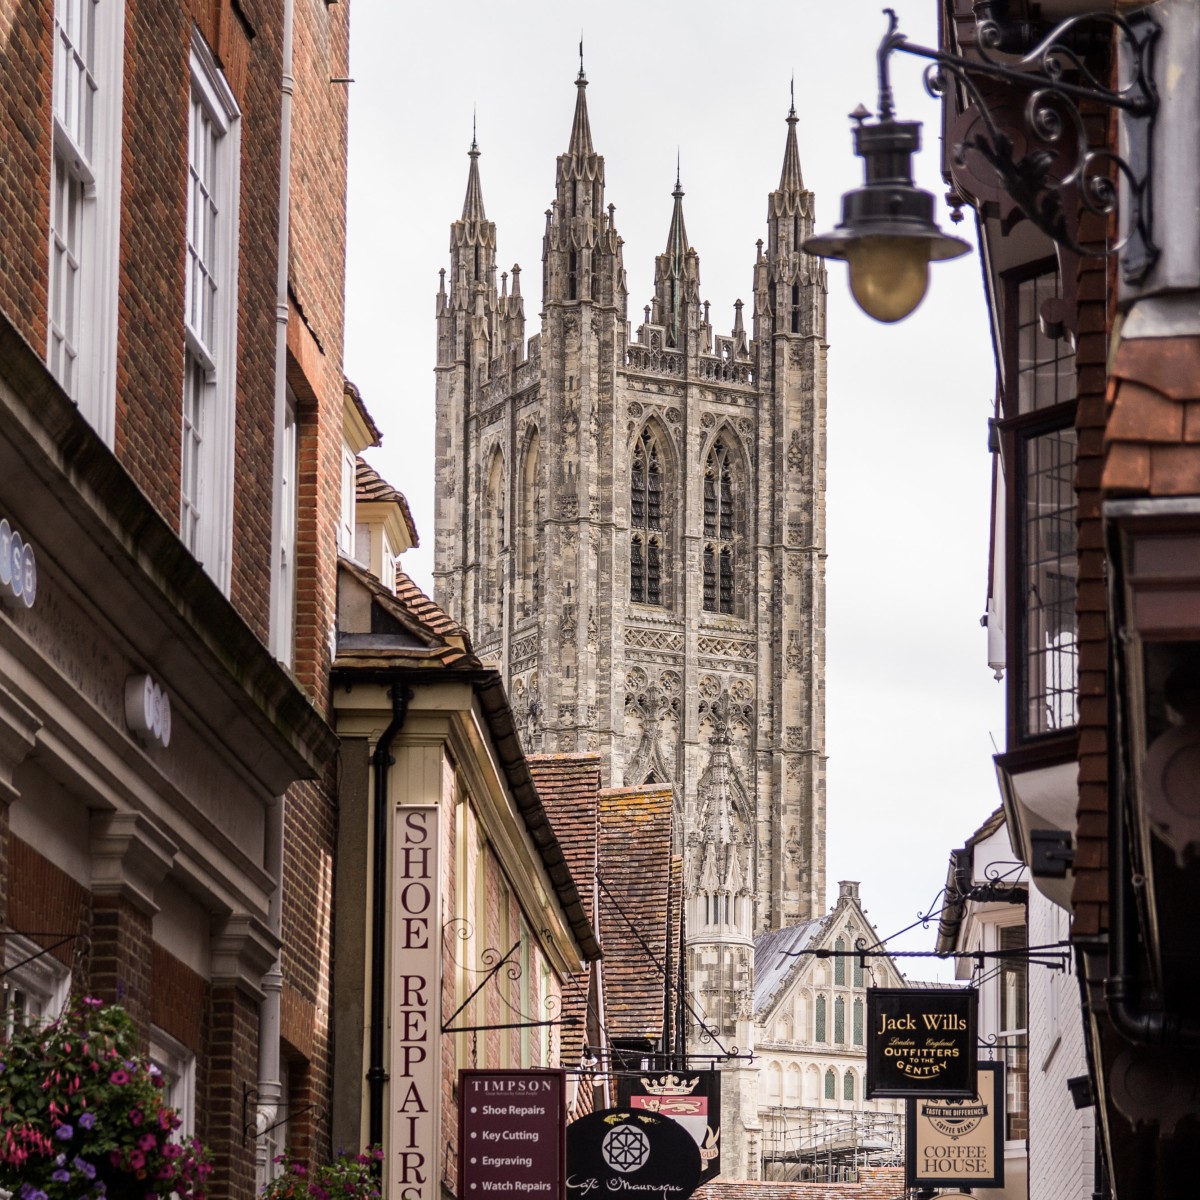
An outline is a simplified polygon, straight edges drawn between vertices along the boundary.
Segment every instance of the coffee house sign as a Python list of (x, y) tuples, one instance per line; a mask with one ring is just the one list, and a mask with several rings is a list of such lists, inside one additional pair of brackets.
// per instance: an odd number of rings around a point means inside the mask
[(871, 988), (867, 993), (868, 1020), (866, 1098), (919, 1096), (960, 1097), (974, 1096), (976, 1089), (977, 990), (973, 989)]

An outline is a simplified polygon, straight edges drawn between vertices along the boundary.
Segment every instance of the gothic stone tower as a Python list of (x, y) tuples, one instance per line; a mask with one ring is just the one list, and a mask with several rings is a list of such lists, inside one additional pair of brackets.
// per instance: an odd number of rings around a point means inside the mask
[(768, 200), (768, 243), (758, 242), (749, 333), (738, 300), (730, 334), (715, 334), (700, 292), (699, 256), (688, 242), (678, 181), (665, 251), (656, 258), (654, 299), (631, 339), (622, 246), (605, 193), (604, 159), (593, 148), (582, 69), (568, 148), (557, 160), (556, 196), (545, 217), (541, 328), (527, 343), (519, 267), (497, 279), (495, 225), (486, 219), (474, 142), (462, 217), (451, 226), (451, 265), (438, 293), (436, 599), (471, 630), (480, 656), (500, 663), (529, 752), (599, 751), (611, 785), (675, 784), (677, 847), (684, 857), (690, 981), (710, 1027), (733, 1039), (751, 1018), (753, 935), (824, 911), (825, 278), (822, 264), (799, 249), (813, 227), (813, 196), (803, 186), (792, 110), (780, 183)]

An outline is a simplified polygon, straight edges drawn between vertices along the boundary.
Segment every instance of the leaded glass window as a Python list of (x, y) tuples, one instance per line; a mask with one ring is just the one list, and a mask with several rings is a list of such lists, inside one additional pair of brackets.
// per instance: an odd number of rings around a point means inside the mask
[(855, 1045), (864, 1045), (864, 1006), (861, 998), (855, 998), (853, 1006), (853, 1041)]
[(845, 1043), (845, 1003), (843, 997), (837, 997), (834, 1003), (834, 1042), (840, 1044)]
[(816, 999), (815, 1008), (815, 1041), (819, 1043), (827, 1042), (826, 997), (820, 994)]
[(855, 1080), (852, 1071), (847, 1071), (843, 1079), (843, 1099), (847, 1101), (853, 1101), (855, 1098)]
[(664, 575), (667, 569), (666, 538), (663, 509), (664, 475), (662, 459), (657, 441), (649, 429), (645, 428), (635, 444), (631, 466), (630, 495), (631, 540), (630, 545), (630, 597), (634, 602), (655, 605), (664, 605), (665, 587)]
[(839, 936), (835, 942), (835, 947), (836, 956), (834, 960), (834, 983), (843, 986), (846, 982), (846, 959), (842, 956), (846, 950), (846, 941)]
[(706, 611), (729, 613), (734, 612), (734, 578), (735, 566), (733, 542), (735, 525), (733, 485), (729, 448), (723, 439), (718, 439), (707, 456), (703, 484), (703, 516), (705, 541), (703, 555), (703, 606)]
[(832, 1100), (836, 1098), (836, 1077), (834, 1072), (830, 1067), (825, 1074), (824, 1087), (824, 1095), (826, 1099)]

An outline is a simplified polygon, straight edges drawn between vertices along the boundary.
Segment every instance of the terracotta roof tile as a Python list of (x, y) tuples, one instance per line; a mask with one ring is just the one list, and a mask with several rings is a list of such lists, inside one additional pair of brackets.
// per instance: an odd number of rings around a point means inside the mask
[(372, 502), (393, 503), (399, 506), (413, 547), (419, 546), (419, 539), (408, 502), (403, 494), (380, 476), (378, 472), (360, 456), (356, 456), (356, 477), (355, 481), (356, 499), (360, 502)]
[(678, 930), (673, 920), (670, 934), (672, 876), (671, 829), (673, 797), (672, 788), (647, 787), (630, 789), (611, 789), (600, 793), (600, 887), (598, 923), (605, 959), (605, 989), (608, 1033), (614, 1038), (661, 1039), (667, 982), (662, 971), (678, 954)]
[(694, 1195), (698, 1200), (892, 1200), (904, 1194), (904, 1171), (902, 1167), (867, 1168), (859, 1168), (859, 1183), (830, 1183), (751, 1181), (728, 1181), (718, 1179), (697, 1189)]
[[(395, 638), (379, 645), (357, 646), (351, 638), (340, 638), (335, 667), (342, 668), (408, 665), (478, 667), (480, 663), (472, 651), (468, 634), (417, 587), (407, 575), (397, 569), (395, 595), (363, 567), (349, 559), (341, 558), (338, 563), (338, 570), (354, 577), (372, 593), (372, 602), (398, 625), (412, 640), (407, 644)], [(415, 660), (404, 664), (405, 659)]]
[(1200, 447), (1183, 444), (1171, 445), (1151, 445), (1150, 450), (1150, 491), (1155, 496), (1195, 495), (1200, 492)]
[[(594, 901), (599, 829), (600, 757), (593, 754), (549, 754), (528, 756), (528, 765), (538, 793), (577, 887), (587, 917), (594, 927)], [(564, 1024), (561, 1028), (561, 1061), (569, 1067), (579, 1063), (584, 1045), (598, 1040), (599, 1020), (590, 971), (586, 969), (564, 981), (562, 1017), (577, 1019), (577, 1024)]]

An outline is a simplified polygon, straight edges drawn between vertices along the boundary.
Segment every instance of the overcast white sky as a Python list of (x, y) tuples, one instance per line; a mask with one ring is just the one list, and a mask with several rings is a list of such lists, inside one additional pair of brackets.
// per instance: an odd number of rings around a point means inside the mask
[[(739, 7), (710, 0), (612, 0), (591, 6), (552, 0), (418, 4), (355, 0), (352, 11), (349, 238), (346, 367), (385, 435), (371, 462), (408, 497), (424, 544), (404, 557), (406, 569), (429, 589), (433, 539), (434, 303), (439, 268), (448, 265), (448, 224), (461, 213), (475, 108), (486, 214), (498, 225), (498, 264), (524, 268), (527, 332), (537, 331), (543, 215), (554, 194), (555, 158), (568, 143), (582, 29), (592, 131), (623, 238), (633, 323), (652, 296), (653, 259), (665, 246), (679, 148), (687, 232), (700, 257), (702, 289), (718, 331), (732, 326), (734, 300), (750, 300), (755, 241), (766, 236), (766, 198), (780, 177), (793, 72), (804, 182), (816, 192), (819, 231), (837, 223), (841, 193), (862, 181), (846, 115), (861, 102), (876, 109), (875, 51), (885, 27), (881, 0), (754, 0)], [(830, 263), (827, 624), (828, 872), (831, 898), (838, 879), (860, 879), (865, 906), (883, 935), (894, 933), (930, 904), (945, 878), (947, 858), (999, 803), (991, 756), (1003, 730), (1002, 689), (986, 666), (985, 604), (989, 485), (986, 433), (994, 380), (977, 255), (933, 267), (929, 297), (913, 316), (893, 327), (874, 324), (853, 306), (842, 265)], [(918, 157), (919, 181), (941, 198), (937, 107), (922, 89), (922, 62), (898, 55), (892, 71), (899, 117), (925, 121), (926, 147)], [(936, 41), (934, 0), (909, 1), (898, 8), (903, 32), (926, 46)], [(925, 960), (899, 963), (912, 978), (952, 977)], [(932, 949), (933, 932), (918, 930), (901, 943), (912, 949)]]

